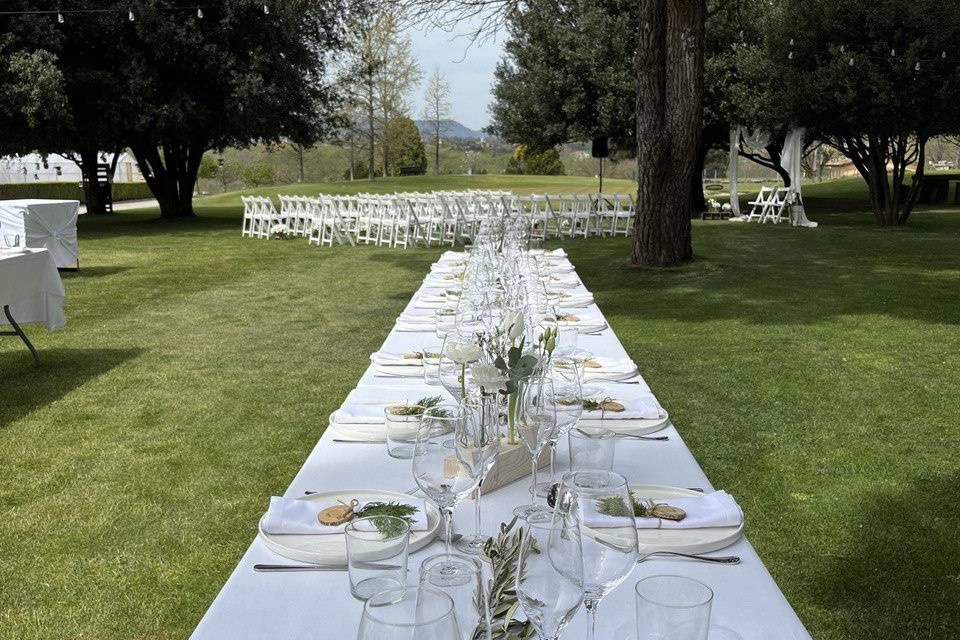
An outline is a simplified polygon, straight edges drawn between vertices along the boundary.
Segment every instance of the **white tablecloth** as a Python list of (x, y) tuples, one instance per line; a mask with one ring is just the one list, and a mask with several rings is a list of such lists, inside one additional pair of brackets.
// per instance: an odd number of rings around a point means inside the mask
[[(12, 316), (18, 324), (37, 322), (43, 322), (51, 332), (65, 324), (64, 307), (65, 293), (60, 276), (49, 252), (44, 249), (29, 249), (25, 251), (14, 251), (0, 248), (0, 306), (9, 305)], [(9, 325), (4, 314), (0, 313), (0, 324)]]
[[(363, 604), (350, 596), (347, 572), (254, 573), (254, 563), (287, 563), (255, 539), (194, 631), (193, 640), (229, 640), (274, 638), (313, 640), (324, 638), (351, 640), (355, 638)], [(601, 602), (597, 637), (606, 640), (635, 640), (634, 585), (643, 576), (668, 573), (687, 575), (703, 581), (715, 590), (713, 622), (737, 631), (744, 640), (803, 639), (810, 637), (748, 541), (743, 539), (723, 551), (743, 558), (739, 566), (720, 566), (662, 557), (651, 558), (638, 565), (631, 576)], [(286, 496), (301, 496), (305, 490), (370, 489), (407, 490), (414, 486), (410, 462), (387, 457), (384, 444), (334, 443), (332, 429), (327, 429), (286, 491)], [(615, 468), (632, 482), (712, 489), (711, 484), (672, 425), (663, 432), (671, 437), (667, 442), (620, 441), (617, 446)], [(509, 521), (513, 507), (528, 500), (529, 477), (482, 497), (484, 532), (492, 536), (501, 521)], [(579, 346), (601, 356), (624, 358), (628, 356), (613, 331), (608, 328), (599, 335), (580, 335)], [(419, 349), (439, 342), (433, 333), (400, 332), (393, 330), (381, 349), (393, 353)], [(358, 383), (369, 387), (423, 384), (417, 379), (377, 377), (371, 365)], [(455, 525), (459, 531), (473, 532), (473, 503), (468, 501), (457, 507)], [(421, 559), (442, 550), (441, 540), (410, 556), (409, 580), (415, 583)], [(572, 639), (586, 637), (585, 613), (581, 610), (561, 637)], [(566, 443), (560, 443), (558, 473), (566, 469)], [(633, 354), (642, 371), (642, 354)], [(600, 315), (599, 309), (591, 304), (590, 313)], [(265, 510), (269, 496), (262, 497)]]
[(5, 236), (19, 235), (21, 246), (48, 249), (57, 267), (69, 267), (78, 260), (77, 230), (76, 225), (80, 201), (69, 200), (21, 199), (0, 201), (0, 246), (5, 246)]

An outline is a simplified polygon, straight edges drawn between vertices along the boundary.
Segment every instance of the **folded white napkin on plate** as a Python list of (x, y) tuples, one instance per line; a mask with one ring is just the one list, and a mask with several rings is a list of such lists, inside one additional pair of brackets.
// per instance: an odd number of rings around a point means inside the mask
[(423, 332), (434, 333), (437, 325), (434, 321), (412, 322), (398, 319), (394, 327), (396, 331), (403, 332)]
[[(421, 366), (422, 362), (421, 358), (408, 358), (402, 353), (393, 353), (380, 350), (371, 354), (370, 359), (373, 363), (397, 366)], [(410, 353), (414, 353), (412, 350)]]
[(590, 398), (599, 402), (608, 397), (624, 406), (624, 410), (619, 412), (598, 409), (594, 410), (583, 410), (582, 419), (593, 420), (616, 420), (657, 419), (665, 415), (655, 397), (651, 394), (626, 398), (619, 397), (614, 394), (607, 396), (597, 396)]
[[(739, 526), (743, 521), (743, 512), (732, 496), (724, 491), (717, 491), (701, 496), (677, 497), (666, 499), (654, 499), (654, 503), (664, 503), (683, 509), (686, 513), (684, 520), (674, 521), (650, 517), (635, 518), (637, 528), (686, 529)], [(595, 500), (581, 500), (583, 524), (591, 528), (598, 528), (622, 526), (623, 519), (597, 513)], [(638, 495), (634, 498), (645, 500), (644, 496)]]
[[(270, 534), (335, 534), (343, 532), (347, 523), (336, 526), (321, 525), (317, 518), (318, 511), (340, 503), (273, 496), (263, 522), (263, 530)], [(411, 531), (425, 531), (429, 527), (424, 500), (386, 497), (382, 502), (396, 502), (416, 507), (418, 511), (410, 517), (414, 520), (411, 526)], [(356, 509), (360, 510), (367, 502), (361, 502)]]
[(417, 366), (391, 365), (379, 364), (375, 363), (373, 366), (376, 375), (395, 377), (423, 378), (423, 365)]
[(397, 404), (412, 403), (421, 398), (443, 395), (442, 387), (416, 383), (421, 381), (408, 381), (404, 380), (392, 385), (360, 386), (351, 391), (343, 404), (353, 404), (378, 405), (382, 407), (391, 404)]
[(384, 412), (386, 405), (344, 403), (338, 410), (333, 413), (331, 417), (333, 421), (342, 424), (383, 424), (385, 420)]

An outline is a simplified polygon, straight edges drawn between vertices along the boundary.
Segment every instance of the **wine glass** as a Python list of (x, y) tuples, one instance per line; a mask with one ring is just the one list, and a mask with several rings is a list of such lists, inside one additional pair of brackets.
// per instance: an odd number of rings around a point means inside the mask
[(552, 380), (549, 375), (543, 373), (532, 378), (525, 387), (520, 407), (517, 426), (521, 439), (531, 456), (532, 476), (530, 489), (531, 504), (518, 507), (512, 512), (519, 518), (526, 518), (531, 514), (545, 509), (545, 507), (536, 504), (537, 475), (540, 455), (544, 447), (549, 441), (557, 425), (556, 407)]
[(504, 404), (499, 394), (481, 394), (463, 401), (464, 419), (457, 423), (457, 456), (463, 468), (473, 477), (479, 479), (475, 495), (475, 535), (461, 539), (457, 544), (458, 551), (478, 556), (486, 539), (481, 533), (481, 489), (483, 481), (495, 462), (500, 449), (500, 433), (501, 411)]
[[(449, 555), (439, 553), (424, 559), (420, 566), (419, 581), (421, 586), (438, 587), (453, 600), (456, 617), (464, 640), (491, 640), (491, 624), (488, 598), (481, 562), (477, 559), (455, 554)], [(459, 563), (461, 579), (453, 584), (443, 575), (444, 567), (451, 563)], [(462, 640), (458, 637), (449, 640)]]
[(554, 519), (550, 513), (535, 513), (528, 518), (523, 529), (516, 581), (516, 593), (521, 609), (534, 626), (540, 640), (557, 640), (582, 603), (584, 595), (583, 578), (583, 566), (579, 528), (563, 519)]
[[(477, 487), (478, 478), (471, 475), (460, 461), (457, 443), (457, 434), (464, 416), (460, 405), (442, 404), (426, 410), (421, 419), (414, 448), (412, 468), (415, 480), (427, 498), (435, 504), (443, 515), (445, 527), (445, 551), (448, 555), (451, 550), (452, 520), (453, 510), (462, 499)], [(451, 576), (456, 573), (456, 567), (451, 567)]]
[(548, 442), (550, 458), (549, 481), (537, 485), (537, 496), (545, 497), (555, 481), (555, 461), (557, 444), (560, 438), (568, 434), (577, 424), (581, 417), (583, 409), (583, 389), (581, 379), (582, 363), (574, 359), (554, 357), (551, 363), (550, 375), (553, 383), (555, 406), (557, 418), (557, 427), (553, 432)]
[(357, 636), (357, 640), (409, 640), (413, 638), (420, 640), (448, 640), (461, 637), (453, 601), (449, 596), (434, 588), (409, 586), (385, 590), (374, 595), (365, 602)]
[(584, 572), (584, 602), (589, 618), (589, 640), (596, 639), (596, 619), (598, 606), (602, 598), (622, 582), (632, 571), (638, 559), (638, 540), (634, 512), (634, 502), (626, 478), (612, 471), (586, 470), (569, 472), (563, 475), (556, 505), (556, 516), (570, 524), (576, 523), (580, 527)]

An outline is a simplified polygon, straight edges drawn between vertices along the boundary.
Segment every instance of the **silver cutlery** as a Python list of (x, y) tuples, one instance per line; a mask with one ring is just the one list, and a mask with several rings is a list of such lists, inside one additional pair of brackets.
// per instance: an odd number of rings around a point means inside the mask
[(332, 438), (333, 442), (341, 443), (360, 444), (376, 444), (383, 445), (386, 441), (354, 440), (348, 439)]
[[(259, 572), (300, 572), (323, 571), (347, 571), (347, 566), (338, 567), (314, 565), (267, 564), (254, 564), (254, 571)], [(364, 563), (358, 568), (373, 570), (395, 570), (399, 568), (394, 565), (375, 563)]]
[(634, 434), (618, 433), (617, 432), (616, 437), (650, 441), (668, 441), (670, 436), (651, 436)]
[(649, 553), (641, 554), (636, 561), (639, 563), (654, 555), (666, 555), (680, 557), (703, 562), (732, 565), (741, 563), (741, 558), (738, 556), (709, 556), (697, 554), (687, 554), (678, 552), (662, 551), (654, 551)]

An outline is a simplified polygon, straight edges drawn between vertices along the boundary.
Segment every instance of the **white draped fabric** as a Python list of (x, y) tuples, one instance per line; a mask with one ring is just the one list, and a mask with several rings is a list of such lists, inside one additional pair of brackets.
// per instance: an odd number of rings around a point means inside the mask
[(791, 212), (790, 219), (792, 225), (814, 228), (818, 226), (816, 222), (811, 221), (806, 217), (803, 204), (801, 191), (802, 171), (801, 161), (804, 144), (805, 129), (801, 127), (791, 129), (786, 136), (781, 156), (781, 167), (789, 174), (791, 182)]
[(80, 201), (69, 200), (21, 199), (0, 201), (0, 246), (5, 246), (5, 237), (14, 235), (19, 236), (21, 245), (32, 248), (47, 248), (57, 267), (67, 267), (75, 263), (78, 258), (77, 230), (76, 225)]
[[(65, 319), (63, 310), (65, 294), (60, 276), (49, 252), (44, 249), (20, 251), (0, 249), (0, 306), (8, 305), (15, 321), (19, 324), (37, 322), (45, 324), (48, 330), (52, 331), (64, 325)], [(0, 324), (8, 325), (5, 315), (0, 314)]]
[[(192, 634), (193, 640), (234, 640), (280, 638), (288, 640), (355, 639), (363, 605), (350, 595), (347, 572), (335, 571), (292, 573), (254, 573), (253, 564), (286, 562), (255, 538)], [(621, 640), (635, 637), (634, 585), (639, 578), (666, 573), (687, 575), (709, 584), (716, 592), (713, 607), (713, 624), (734, 629), (744, 640), (805, 639), (810, 637), (747, 539), (741, 539), (723, 552), (741, 556), (740, 566), (721, 566), (653, 556), (638, 565), (628, 580), (602, 600), (597, 637)], [(302, 496), (305, 490), (382, 490), (407, 491), (414, 486), (410, 461), (388, 458), (383, 442), (336, 442), (337, 432), (327, 428), (286, 491), (288, 497)], [(711, 484), (672, 425), (661, 432), (670, 438), (665, 442), (619, 441), (614, 468), (632, 482), (712, 489)], [(423, 393), (423, 379), (380, 376), (373, 362), (350, 395), (370, 400), (394, 401), (408, 387), (407, 398)], [(513, 507), (529, 502), (528, 477), (483, 496), (483, 530), (491, 535), (501, 521), (509, 521)], [(387, 337), (379, 352), (399, 353), (430, 348), (439, 341), (431, 330), (399, 331), (395, 328)], [(622, 360), (630, 358), (611, 327), (597, 333), (581, 335), (577, 345), (601, 357)], [(441, 541), (410, 555), (408, 580), (416, 583), (419, 564), (426, 557), (443, 549)], [(454, 512), (457, 530), (473, 532), (473, 503), (465, 502)], [(581, 610), (562, 636), (570, 639), (586, 637), (586, 618)], [(598, 381), (590, 383), (612, 396), (623, 391), (624, 384)], [(566, 443), (561, 441), (557, 459), (559, 473), (567, 469)], [(419, 298), (425, 294), (426, 285), (417, 292), (404, 313), (415, 314)], [(463, 255), (448, 250), (442, 261), (463, 260)], [(603, 318), (599, 308), (591, 302), (588, 313)], [(580, 284), (573, 292), (585, 296), (590, 293)], [(641, 378), (635, 389), (649, 389)], [(268, 508), (268, 496), (263, 496), (263, 510)], [(249, 526), (253, 532), (257, 517), (252, 517)], [(318, 423), (327, 416), (316, 416)]]
[(741, 216), (738, 191), (738, 166), (739, 148), (740, 126), (732, 126), (730, 130), (729, 142), (728, 169), (727, 173), (728, 177), (731, 210), (734, 217)]

